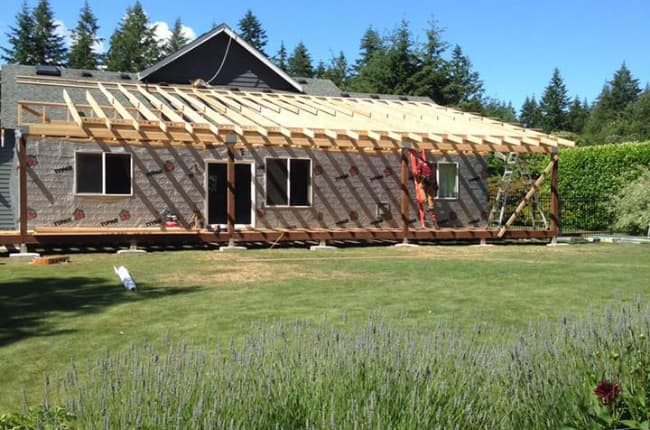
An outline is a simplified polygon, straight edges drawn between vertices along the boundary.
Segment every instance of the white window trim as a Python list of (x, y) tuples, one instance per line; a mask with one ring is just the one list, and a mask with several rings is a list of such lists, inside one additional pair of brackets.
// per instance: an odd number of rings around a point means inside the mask
[[(436, 199), (443, 200), (458, 200), (460, 196), (459, 178), (460, 174), (459, 167), (459, 162), (436, 162), (436, 179), (438, 187), (436, 191)], [(439, 197), (440, 191), (440, 174), (439, 176), (440, 168), (439, 170), (440, 165), (456, 165), (456, 179), (455, 188), (457, 192), (455, 197)]]
[[(79, 150), (74, 152), (74, 167), (73, 171), (74, 177), (74, 195), (79, 196), (96, 196), (119, 197), (128, 197), (133, 196), (133, 184), (134, 180), (133, 171), (133, 155), (128, 152), (120, 152), (90, 151)], [(102, 154), (102, 193), (85, 193), (77, 191), (77, 154)], [(130, 192), (127, 194), (106, 194), (106, 154), (129, 155), (130, 165), (130, 179), (131, 177)]]
[[(308, 157), (293, 157), (271, 156), (264, 157), (264, 203), (266, 207), (273, 208), (311, 208), (313, 205), (313, 160)], [(268, 170), (267, 168), (269, 159), (284, 159), (287, 163), (287, 205), (269, 205), (267, 199), (267, 174)], [(309, 205), (290, 205), (291, 198), (290, 191), (291, 165), (290, 160), (304, 160), (309, 161), (309, 172), (308, 197)]]
[[(256, 203), (255, 180), (255, 164), (253, 161), (245, 160), (236, 160), (234, 164), (245, 164), (250, 165), (251, 173), (251, 224), (235, 224), (234, 228), (242, 228), (254, 226), (256, 225)], [(208, 166), (211, 164), (222, 164), (226, 165), (227, 161), (216, 159), (205, 159), (204, 176), (204, 188), (205, 192), (204, 209), (205, 221), (209, 220), (208, 194), (209, 190), (208, 171)], [(226, 228), (228, 224), (208, 224), (212, 228)]]

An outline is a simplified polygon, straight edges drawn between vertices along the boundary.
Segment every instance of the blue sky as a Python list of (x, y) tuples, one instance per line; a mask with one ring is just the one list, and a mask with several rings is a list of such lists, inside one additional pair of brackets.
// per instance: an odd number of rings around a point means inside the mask
[[(370, 25), (382, 33), (392, 31), (403, 18), (408, 21), (417, 39), (423, 41), (428, 22), (434, 18), (445, 31), (444, 38), (448, 43), (461, 45), (484, 81), (486, 95), (510, 102), (518, 109), (526, 96), (535, 95), (539, 98), (548, 82), (554, 67), (559, 67), (570, 94), (593, 101), (612, 74), (624, 61), (644, 87), (650, 80), (650, 0), (539, 0), (535, 1), (495, 0), (490, 1), (466, 0), (459, 2), (434, 0), (354, 1), (331, 0), (326, 2), (254, 1), (221, 2), (197, 0), (167, 1), (141, 0), (151, 22), (173, 23), (177, 16), (197, 35), (224, 21), (235, 29), (239, 20), (249, 7), (260, 20), (269, 37), (268, 53), (275, 54), (282, 40), (290, 51), (300, 41), (304, 42), (315, 60), (328, 60), (342, 49), (351, 62), (357, 57), (360, 38)], [(100, 24), (100, 33), (106, 49), (111, 35), (125, 11), (136, 0), (88, 0)], [(83, 0), (50, 0), (56, 19), (69, 29), (75, 27)], [(6, 46), (6, 34), (22, 4), (22, 0), (3, 0), (3, 11), (0, 17), (0, 45)], [(37, 0), (28, 0), (28, 4), (33, 7)]]

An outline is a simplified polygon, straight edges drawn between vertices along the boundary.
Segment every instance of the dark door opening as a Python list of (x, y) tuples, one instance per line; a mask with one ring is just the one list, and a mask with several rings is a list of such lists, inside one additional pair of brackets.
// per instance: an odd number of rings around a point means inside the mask
[[(208, 191), (207, 195), (208, 205), (208, 224), (227, 224), (227, 164), (223, 163), (210, 163), (208, 166)], [(252, 207), (251, 184), (252, 180), (251, 169), (251, 164), (241, 164), (237, 163), (235, 166), (235, 224), (250, 225), (252, 222)]]

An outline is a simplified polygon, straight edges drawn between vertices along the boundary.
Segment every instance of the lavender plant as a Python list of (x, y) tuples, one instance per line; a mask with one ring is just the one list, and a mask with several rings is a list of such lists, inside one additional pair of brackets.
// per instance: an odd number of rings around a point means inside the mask
[[(435, 331), (402, 328), (376, 314), (361, 326), (343, 321), (335, 323), (326, 319), (315, 325), (307, 321), (261, 323), (253, 329), (251, 335), (238, 342), (177, 343), (169, 340), (153, 343), (135, 343), (123, 351), (106, 353), (94, 363), (73, 367), (60, 379), (51, 401), (64, 405), (77, 419), (78, 428), (131, 428), (154, 429), (183, 428), (264, 429), (457, 429), (480, 428), (509, 429), (608, 428), (625, 419), (647, 429), (650, 351), (645, 340), (650, 329), (650, 307), (637, 302), (636, 306), (623, 306), (579, 320), (546, 321), (516, 332), (477, 327), (467, 332), (440, 323)], [(625, 413), (608, 422), (595, 420), (607, 405), (594, 393), (596, 381), (608, 378), (620, 387), (610, 400), (625, 399)]]

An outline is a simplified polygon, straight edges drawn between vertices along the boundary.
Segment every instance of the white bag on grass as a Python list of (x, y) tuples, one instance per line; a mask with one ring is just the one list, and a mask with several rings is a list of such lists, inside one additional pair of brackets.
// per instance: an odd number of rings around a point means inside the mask
[(124, 287), (129, 290), (132, 291), (136, 289), (136, 285), (134, 281), (126, 267), (122, 266), (116, 267), (114, 265), (114, 270), (117, 275), (120, 279)]

